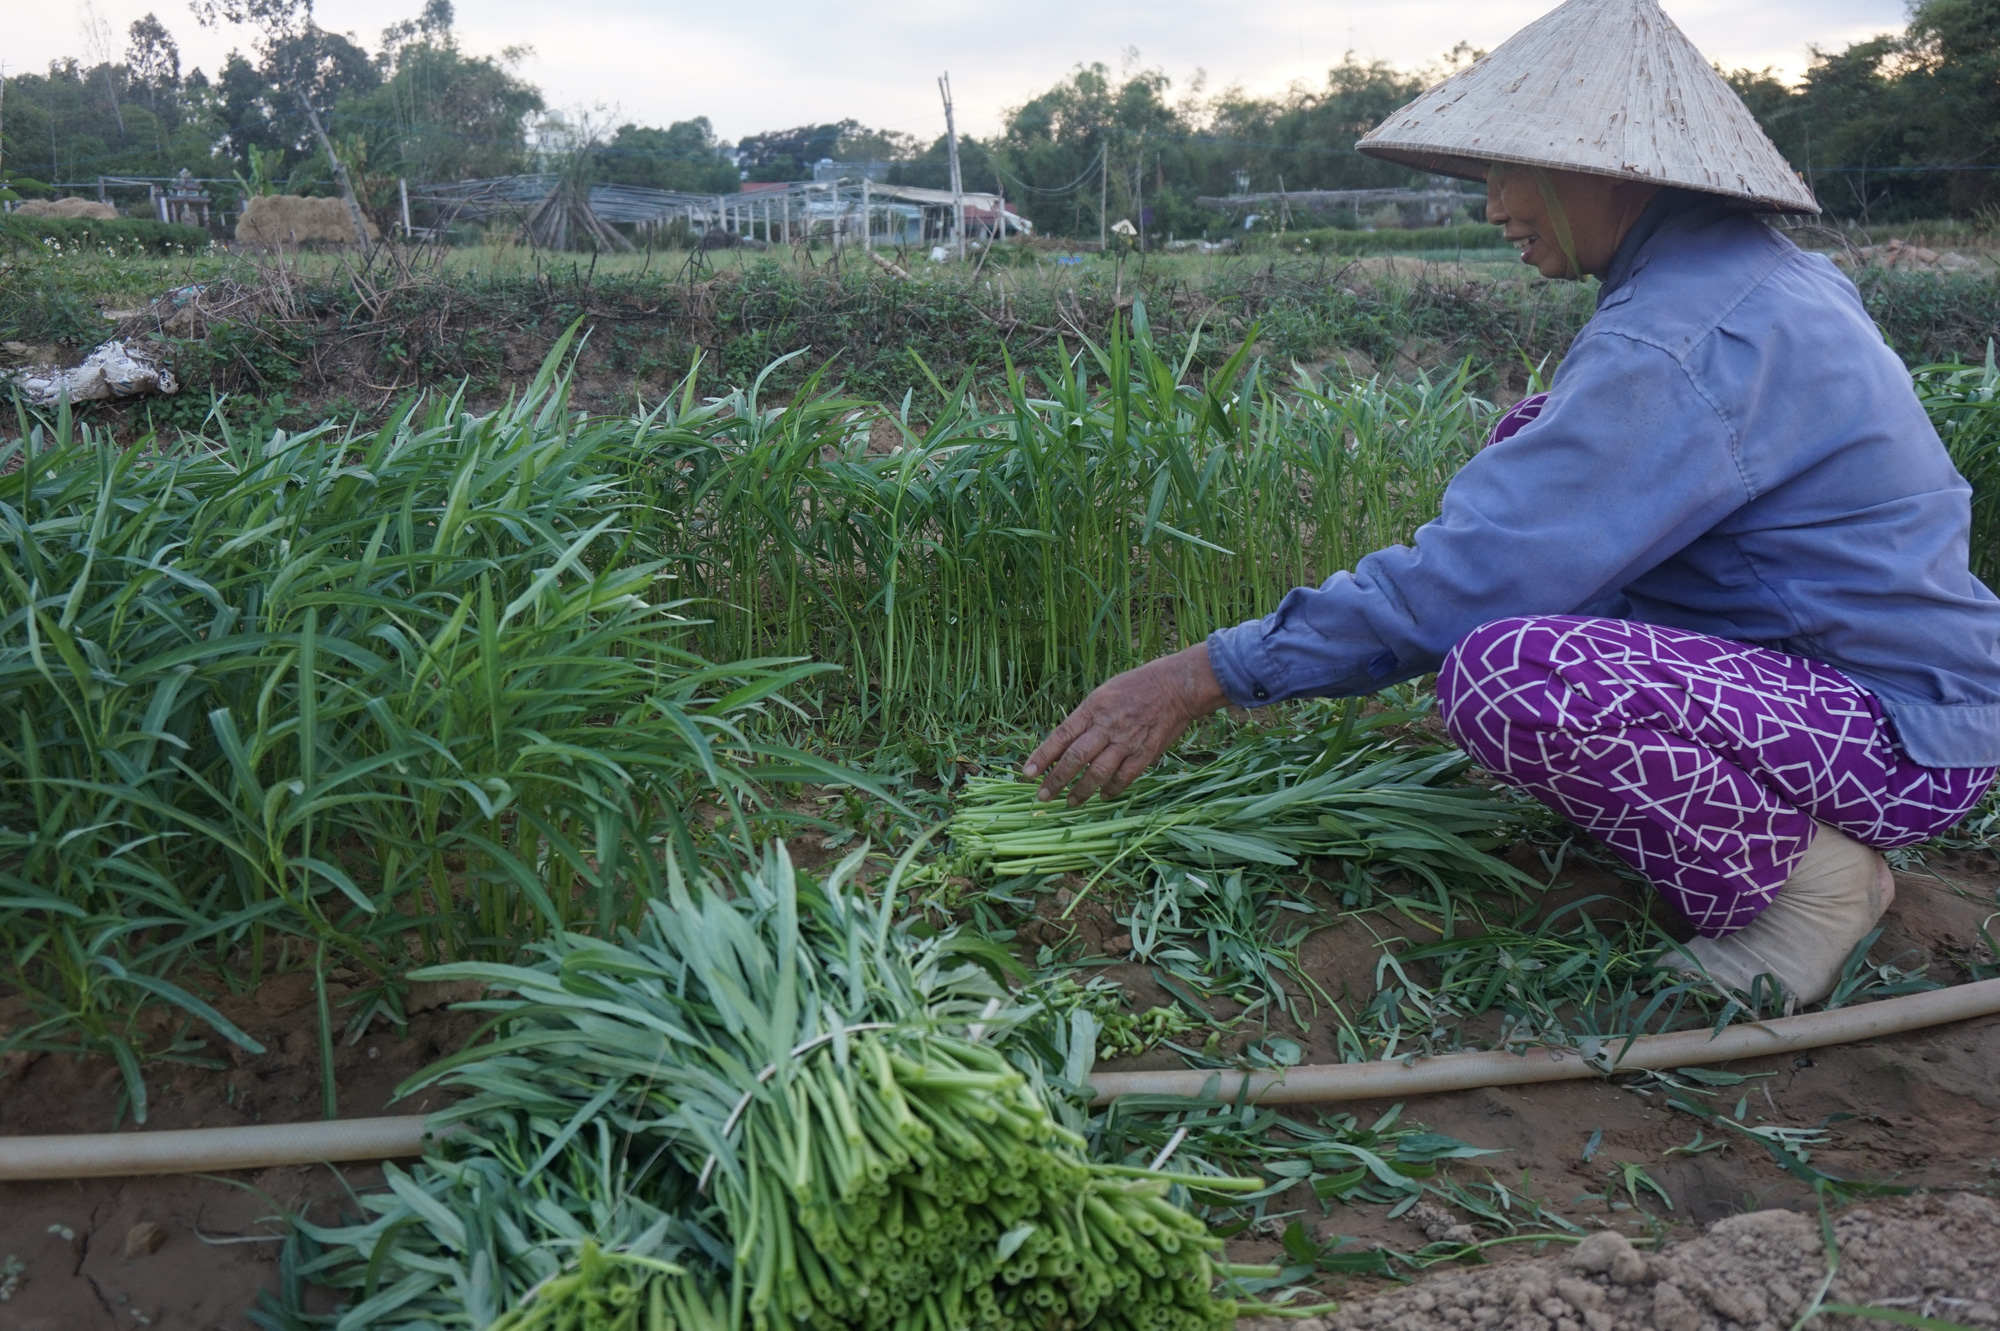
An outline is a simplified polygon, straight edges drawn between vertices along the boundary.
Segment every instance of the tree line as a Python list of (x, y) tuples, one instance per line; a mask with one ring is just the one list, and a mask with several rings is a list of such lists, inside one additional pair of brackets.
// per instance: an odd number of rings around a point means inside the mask
[(1823, 206), (1835, 216), (1880, 221), (1990, 213), (2000, 201), (2000, 0), (1915, 0), (1906, 30), (1851, 44), (1837, 52), (1817, 50), (1803, 80), (1789, 85), (1770, 72), (1735, 71), (1727, 76), (1788, 160), (1807, 176)]
[[(557, 113), (518, 69), (526, 47), (479, 55), (461, 47), (450, 0), (426, 0), (418, 14), (383, 31), (371, 52), (355, 38), (310, 24), (257, 24), (250, 52), (232, 51), (216, 71), (184, 70), (173, 33), (152, 13), (130, 24), (122, 55), (100, 40), (92, 57), (56, 60), (45, 73), (8, 76), (0, 109), (0, 183), (25, 197), (48, 185), (87, 185), (99, 176), (194, 176), (232, 181), (234, 192), (333, 192), (336, 156), (364, 207), (388, 220), (397, 181), (443, 182), (547, 168), (551, 153), (585, 154), (594, 179), (700, 193), (732, 193), (747, 181), (807, 179), (818, 160), (880, 163), (888, 182), (943, 187), (948, 183), (947, 144), (842, 119), (720, 140), (708, 119), (611, 128)], [(1371, 188), (1417, 183), (1410, 171), (1358, 155), (1354, 140), (1425, 86), (1481, 54), (1460, 45), (1431, 68), (1408, 70), (1348, 57), (1315, 85), (1260, 97), (1235, 86), (1211, 93), (1199, 80), (1179, 91), (1159, 68), (1085, 65), (1006, 111), (998, 134), (960, 140), (966, 188), (1004, 192), (1046, 234), (1095, 234), (1104, 218), (1142, 218), (1152, 234), (1194, 234), (1225, 224), (1197, 199), (1247, 191)], [(2000, 0), (1915, 0), (1907, 27), (1835, 50), (1814, 50), (1804, 78), (1788, 83), (1769, 70), (1725, 74), (1833, 215), (1874, 221), (1991, 212), (2000, 190)], [(253, 19), (287, 0), (236, 0), (218, 10), (212, 0), (206, 21)]]

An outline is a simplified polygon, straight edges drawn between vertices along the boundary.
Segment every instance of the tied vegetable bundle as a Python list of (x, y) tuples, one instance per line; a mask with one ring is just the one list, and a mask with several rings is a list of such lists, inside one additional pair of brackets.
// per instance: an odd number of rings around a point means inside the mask
[(1035, 787), (1008, 776), (970, 780), (950, 825), (954, 862), (962, 872), (1007, 875), (1097, 871), (1092, 881), (1116, 868), (1139, 869), (1155, 863), (1207, 868), (1252, 864), (1289, 868), (1312, 856), (1394, 868), (1442, 888), (1449, 877), (1533, 887), (1532, 881), (1485, 851), (1512, 839), (1499, 834), (1522, 821), (1524, 806), (1501, 792), (1455, 782), (1470, 762), (1454, 749), (1389, 741), (1379, 731), (1420, 719), (1422, 709), (1393, 709), (1362, 718), (1351, 703), (1309, 705), (1286, 727), (1249, 731), (1213, 759), (1140, 777), (1118, 800), (1094, 799), (1076, 807), (1036, 799)]
[(1236, 1305), (1216, 1297), (1218, 1239), (1168, 1196), (1176, 1182), (1215, 1192), (1262, 1186), (1258, 1181), (1187, 1177), (1090, 1162), (1083, 1139), (1059, 1120), (1024, 1034), (1033, 1010), (1012, 1005), (981, 963), (990, 943), (951, 935), (919, 940), (891, 924), (892, 889), (870, 908), (842, 892), (860, 856), (845, 861), (820, 890), (801, 891), (781, 848), (731, 897), (673, 882), (636, 932), (615, 943), (569, 935), (545, 945), (539, 966), (449, 965), (420, 973), (429, 978), (478, 981), (517, 994), (476, 1004), (498, 1015), (497, 1037), (427, 1071), (417, 1084), (445, 1083), (473, 1093), (432, 1122), (465, 1124), (410, 1174), (392, 1173), (389, 1192), (362, 1199), (375, 1218), (340, 1230), (299, 1223), (301, 1273), (359, 1295), (338, 1327), (644, 1328), (648, 1331), (799, 1327), (956, 1331), (1102, 1327), (1196, 1331), (1228, 1325)]

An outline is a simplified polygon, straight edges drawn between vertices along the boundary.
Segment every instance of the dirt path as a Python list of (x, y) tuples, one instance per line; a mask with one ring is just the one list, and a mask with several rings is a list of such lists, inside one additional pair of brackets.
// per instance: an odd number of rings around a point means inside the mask
[[(207, 1177), (80, 1180), (0, 1186), (0, 1331), (126, 1331), (139, 1327), (193, 1331), (247, 1328), (261, 1293), (278, 1289), (279, 1216), (304, 1209), (314, 1220), (333, 1220), (348, 1190), (380, 1186), (378, 1168), (298, 1167)], [(217, 1006), (270, 1051), (260, 1058), (237, 1052), (226, 1071), (168, 1063), (150, 1068), (150, 1130), (309, 1120), (318, 1117), (320, 1096), (315, 999), (309, 975), (294, 971)], [(445, 1007), (471, 993), (450, 985), (417, 985), (410, 993), (408, 1026), (401, 1036), (380, 1031), (335, 1051), (342, 1117), (421, 1112), (443, 1102), (437, 1094), (395, 1103), (393, 1091), (403, 1079), (464, 1042), (479, 1020)], [(116, 1069), (101, 1060), (15, 1057), (0, 1066), (0, 1135), (111, 1131), (120, 1118), (120, 1084)], [(135, 1226), (158, 1225), (157, 1236), (133, 1238)]]
[[(15, 1271), (16, 1284), (0, 1309), (0, 1331), (126, 1331), (141, 1327), (177, 1331), (245, 1328), (261, 1293), (278, 1288), (281, 1227), (271, 1219), (286, 1209), (320, 1203), (311, 1214), (329, 1220), (341, 1183), (324, 1168), (294, 1168), (233, 1175), (231, 1179), (153, 1178), (0, 1185), (0, 1266)], [(347, 1177), (356, 1188), (380, 1184), (379, 1170), (352, 1170)]]
[[(1968, 1327), (2000, 1327), (2000, 1205), (1980, 1196), (1954, 1194), (1901, 1198), (1852, 1208), (1831, 1219), (1833, 1244), (1827, 1244), (1818, 1216), (1787, 1210), (1760, 1210), (1719, 1220), (1703, 1236), (1647, 1254), (1615, 1232), (1600, 1232), (1558, 1257), (1435, 1274), (1410, 1288), (1352, 1302), (1329, 1316), (1288, 1322), (1240, 1322), (1242, 1331), (1459, 1331), (1463, 1328), (1505, 1327), (1507, 1331), (1751, 1331), (1790, 1327), (1820, 1303), (1896, 1311)], [(1814, 1324), (1822, 1331), (1881, 1324), (1879, 1320), (1830, 1313)]]

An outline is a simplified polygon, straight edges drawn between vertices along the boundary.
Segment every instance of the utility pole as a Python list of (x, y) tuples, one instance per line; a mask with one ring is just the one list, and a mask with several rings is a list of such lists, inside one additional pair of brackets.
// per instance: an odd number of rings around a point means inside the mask
[(966, 259), (965, 210), (960, 162), (948, 71), (938, 79), (946, 120), (956, 237), (957, 256), (961, 263)]
[(872, 229), (871, 182), (864, 165), (862, 177), (862, 219), (863, 247), (865, 252), (872, 250)]
[[(317, 62), (320, 45), (320, 31), (314, 21), (309, 0), (262, 0), (255, 4), (237, 4), (234, 0), (210, 1), (191, 6), (202, 26), (213, 26), (225, 20), (233, 24), (257, 23), (274, 52), (293, 48), (281, 72), (281, 84), (288, 85), (303, 111), (318, 145), (327, 158), (363, 254), (371, 248), (366, 223), (345, 164), (341, 161), (309, 96), (310, 71), (300, 68), (300, 55)], [(51, 117), (52, 148), (54, 121)]]
[(1142, 254), (1146, 246), (1146, 216), (1143, 204), (1143, 134), (1142, 132), (1139, 155), (1134, 177), (1134, 206), (1137, 213), (1138, 231), (1138, 247)]
[(1107, 218), (1108, 200), (1108, 141), (1100, 145), (1100, 253), (1108, 252)]
[(296, 94), (320, 147), (327, 157), (356, 234), (360, 250), (366, 255), (370, 247), (366, 224), (345, 165), (336, 153), (322, 122), (307, 93), (305, 80), (298, 74), (294, 64), (293, 75)]

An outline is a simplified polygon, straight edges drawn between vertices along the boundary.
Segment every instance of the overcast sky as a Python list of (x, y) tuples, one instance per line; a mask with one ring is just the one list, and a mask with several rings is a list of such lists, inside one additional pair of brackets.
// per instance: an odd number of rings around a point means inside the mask
[[(475, 53), (526, 43), (536, 51), (521, 67), (556, 108), (603, 106), (618, 119), (658, 124), (707, 114), (723, 137), (845, 117), (930, 138), (943, 130), (935, 77), (951, 71), (962, 131), (981, 135), (997, 127), (1004, 110), (1061, 78), (1078, 63), (1101, 61), (1117, 72), (1137, 47), (1140, 63), (1165, 69), (1181, 93), (1204, 70), (1210, 92), (1235, 83), (1255, 92), (1276, 92), (1300, 78), (1316, 86), (1345, 50), (1411, 67), (1429, 63), (1460, 39), (1489, 48), (1553, 5), (1550, 0), (1143, 0), (1014, 0), (1010, 3), (908, 3), (897, 0), (560, 0), (456, 0), (461, 41)], [(1664, 0), (1665, 7), (1707, 56), (1725, 65), (1801, 71), (1811, 45), (1832, 46), (1903, 26), (1904, 0)], [(0, 0), (0, 58), (8, 71), (40, 71), (53, 57), (84, 52), (83, 7), (72, 0)], [(94, 0), (122, 50), (126, 25), (150, 9), (176, 34), (186, 65), (214, 69), (231, 45), (248, 46), (246, 33), (200, 29), (182, 0)], [(418, 10), (422, 0), (319, 0), (321, 25), (352, 34), (372, 51), (383, 27)]]

